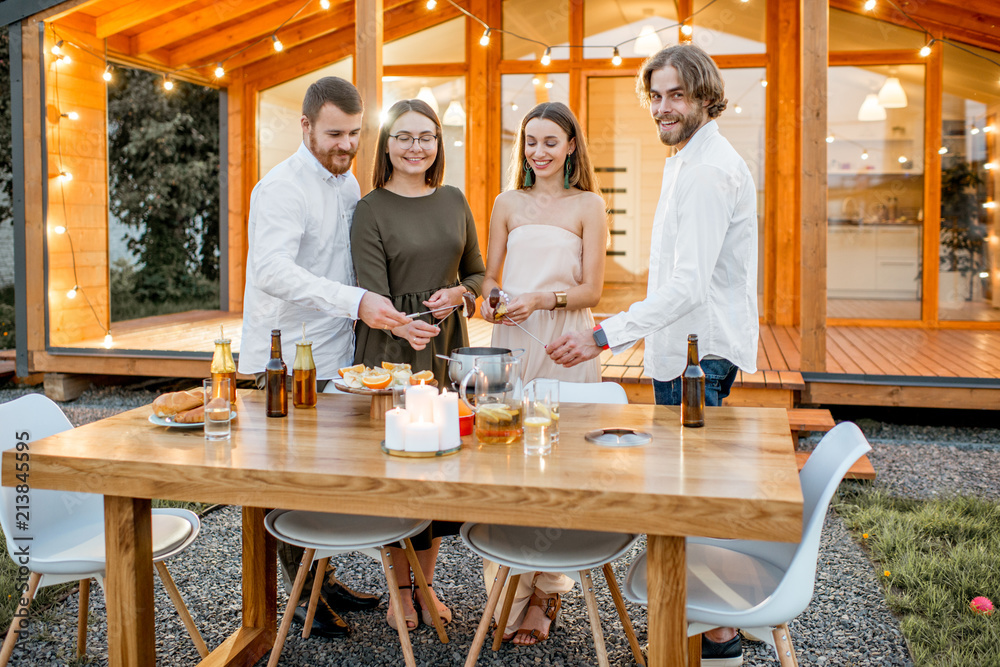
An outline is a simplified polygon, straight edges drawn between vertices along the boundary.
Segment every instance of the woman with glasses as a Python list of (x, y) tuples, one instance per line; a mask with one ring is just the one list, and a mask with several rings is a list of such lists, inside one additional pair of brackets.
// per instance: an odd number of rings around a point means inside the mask
[[(389, 330), (373, 329), (357, 321), (355, 362), (379, 368), (383, 362), (408, 363), (414, 372), (432, 369), (440, 387), (445, 385), (448, 364), (434, 355), (450, 355), (452, 349), (470, 345), (462, 306), (464, 292), (479, 296), (485, 269), (478, 245), (475, 223), (464, 194), (455, 187), (443, 185), (445, 155), (441, 145), (442, 127), (434, 110), (422, 100), (410, 99), (392, 104), (380, 129), (372, 176), (373, 190), (357, 203), (351, 234), (351, 250), (359, 286), (390, 298), (395, 308), (405, 314), (428, 313), (413, 318), (413, 322)], [(436, 522), (412, 540), (427, 581), (431, 584), (441, 536), (457, 534), (460, 523)], [(410, 569), (402, 549), (393, 549), (394, 568), (400, 588), (410, 588)], [(403, 595), (405, 622), (411, 631), (418, 623), (412, 599)], [(435, 600), (444, 621), (451, 619), (450, 609)], [(395, 629), (397, 621), (390, 610), (387, 620)], [(430, 624), (430, 612), (422, 609), (423, 620)]]

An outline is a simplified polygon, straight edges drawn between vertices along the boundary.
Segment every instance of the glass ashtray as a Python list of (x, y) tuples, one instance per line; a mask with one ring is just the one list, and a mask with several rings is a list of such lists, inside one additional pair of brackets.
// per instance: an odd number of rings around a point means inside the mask
[(645, 445), (651, 442), (652, 437), (649, 433), (635, 430), (630, 428), (608, 428), (604, 429), (599, 429), (588, 432), (585, 436), (586, 440), (598, 445), (610, 447), (632, 447)]

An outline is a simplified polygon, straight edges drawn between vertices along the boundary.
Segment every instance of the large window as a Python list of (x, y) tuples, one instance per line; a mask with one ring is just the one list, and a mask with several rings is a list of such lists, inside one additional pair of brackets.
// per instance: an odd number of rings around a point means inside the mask
[(899, 66), (831, 67), (829, 71), (828, 140), (828, 316), (835, 318), (870, 319), (919, 319), (921, 315), (921, 275), (924, 175), (924, 66), (913, 65)]
[(944, 64), (942, 118), (941, 222), (939, 264), (939, 320), (1000, 321), (1000, 211), (996, 208), (1000, 183), (1000, 157), (998, 139), (1000, 132), (1000, 92), (997, 88), (995, 72), (976, 53), (996, 59), (998, 54), (968, 47), (972, 53), (944, 44)]
[(502, 76), (502, 132), (501, 143), (502, 179), (498, 189), (505, 189), (508, 181), (512, 151), (520, 124), (525, 115), (537, 104), (544, 102), (560, 102), (569, 105), (569, 74), (560, 73), (540, 74), (512, 74)]

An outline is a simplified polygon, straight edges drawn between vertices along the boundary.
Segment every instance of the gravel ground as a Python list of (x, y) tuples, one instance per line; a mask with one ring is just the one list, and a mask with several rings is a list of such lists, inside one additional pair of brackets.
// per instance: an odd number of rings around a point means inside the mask
[[(842, 521), (831, 511), (825, 520), (813, 602), (790, 626), (801, 665), (912, 665), (898, 623), (885, 605), (875, 569), (849, 535)], [(953, 493), (975, 493), (1000, 498), (1000, 429), (898, 426), (862, 418), (860, 423), (875, 448), (871, 458), (879, 477), (877, 484), (894, 494), (921, 497)], [(201, 535), (185, 554), (168, 565), (208, 646), (215, 647), (237, 627), (240, 607), (239, 568), (240, 511), (229, 506), (204, 516)], [(441, 598), (451, 607), (455, 617), (449, 629), (451, 644), (440, 645), (432, 628), (422, 625), (411, 636), (419, 665), (451, 665), (463, 662), (485, 600), (479, 561), (466, 550), (458, 537), (449, 537), (442, 544), (435, 584)], [(306, 641), (292, 633), (284, 647), (281, 664), (300, 666), (339, 665), (401, 665), (397, 635), (384, 623), (385, 597), (377, 611), (344, 614), (354, 631), (348, 639), (328, 640), (316, 636)], [(72, 664), (106, 664), (106, 621), (103, 596), (95, 587), (91, 599), (87, 662), (73, 663), (78, 595), (34, 617), (25, 650), (15, 651), (11, 664), (43, 667)], [(596, 665), (584, 602), (577, 589), (565, 596), (558, 630), (549, 641), (526, 649), (505, 645), (497, 654), (483, 650), (480, 665)], [(94, 388), (63, 408), (75, 426), (151, 402), (160, 385)], [(188, 665), (197, 661), (197, 654), (158, 580), (156, 586), (158, 665)], [(599, 585), (598, 598), (611, 665), (632, 665), (629, 649), (606, 587)], [(379, 565), (356, 553), (339, 559), (339, 576), (350, 585), (368, 591), (385, 590)], [(744, 640), (745, 665), (778, 665), (764, 644)], [(630, 616), (642, 641), (645, 635), (645, 609), (628, 603)], [(0, 389), (0, 403), (24, 394), (24, 389)], [(614, 567), (619, 581), (623, 581), (631, 557), (624, 558)], [(284, 607), (285, 593), (279, 583), (279, 603)]]

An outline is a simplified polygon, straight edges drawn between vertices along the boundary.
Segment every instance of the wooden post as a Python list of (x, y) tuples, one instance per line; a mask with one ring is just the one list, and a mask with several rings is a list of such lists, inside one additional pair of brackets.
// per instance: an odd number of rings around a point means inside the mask
[(802, 87), (810, 93), (803, 102), (801, 214), (802, 218), (801, 247), (801, 371), (825, 372), (826, 343), (827, 271), (827, 171), (826, 165), (828, 48), (828, 5), (826, 0), (803, 0), (802, 23), (803, 28)]
[(355, 166), (355, 173), (359, 182), (362, 196), (371, 190), (371, 175), (380, 123), (379, 118), (382, 106), (382, 88), (381, 83), (383, 71), (382, 59), (383, 41), (383, 0), (356, 0), (356, 14), (355, 29), (356, 37), (355, 70), (355, 79), (358, 89), (365, 104), (365, 112)]
[(925, 114), (923, 227), (922, 272), (922, 320), (925, 327), (937, 327), (939, 315), (940, 288), (939, 279), (939, 257), (941, 222), (941, 156), (938, 151), (942, 144), (943, 43), (937, 42), (927, 60), (925, 75)]
[(648, 535), (647, 554), (649, 656), (647, 664), (651, 667), (675, 667), (687, 664), (686, 583), (686, 551), (685, 537)]
[(105, 579), (108, 629), (109, 666), (114, 667), (138, 667), (155, 664), (155, 639), (152, 550), (151, 500), (105, 496), (105, 532), (107, 560), (107, 570)]

